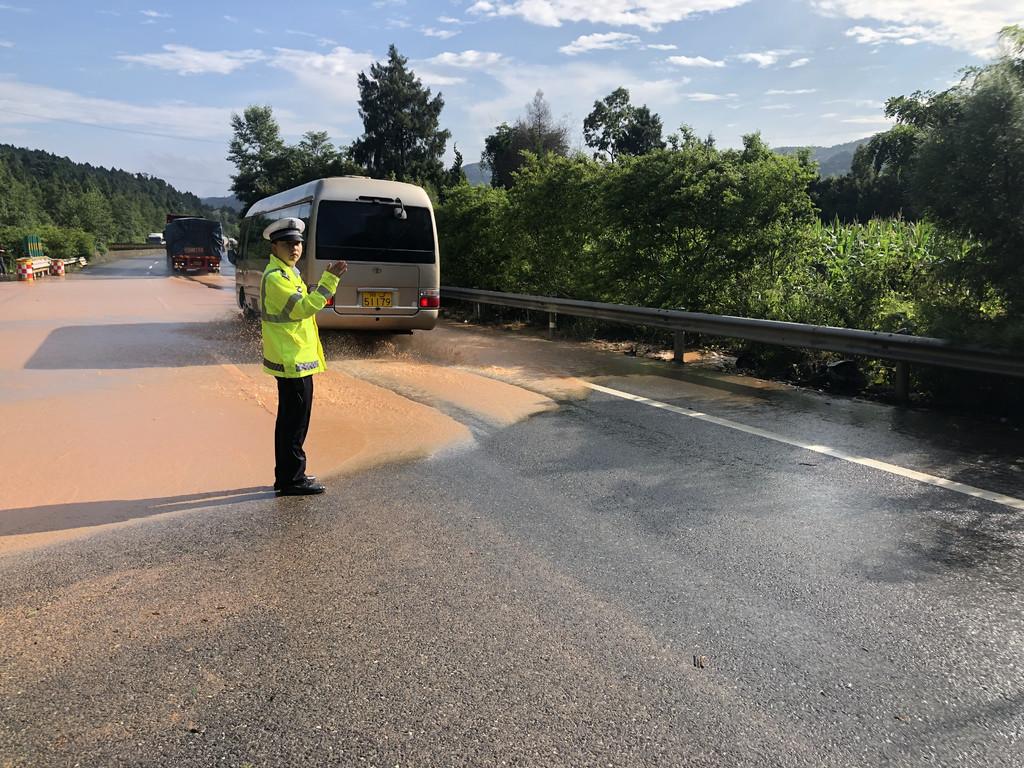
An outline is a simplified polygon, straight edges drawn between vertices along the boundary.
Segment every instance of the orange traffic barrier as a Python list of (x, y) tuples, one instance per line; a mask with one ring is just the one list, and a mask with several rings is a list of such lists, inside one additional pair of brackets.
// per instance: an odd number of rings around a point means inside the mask
[(33, 259), (29, 258), (19, 258), (17, 261), (17, 269), (18, 279), (22, 281), (34, 281)]

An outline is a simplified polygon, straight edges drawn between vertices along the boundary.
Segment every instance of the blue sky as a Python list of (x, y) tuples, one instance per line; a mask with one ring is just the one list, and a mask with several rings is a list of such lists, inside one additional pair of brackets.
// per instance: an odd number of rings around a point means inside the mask
[(478, 160), (484, 137), (501, 121), (514, 121), (538, 88), (543, 90), (555, 115), (569, 124), (574, 145), (582, 148), (582, 122), (595, 101), (621, 85), (662, 116), (667, 132), (686, 122), (700, 134), (712, 133), (721, 146), (736, 146), (743, 134), (758, 130), (771, 145), (835, 144), (885, 129), (882, 105), (887, 96), (947, 87), (963, 66), (985, 63), (994, 53), (999, 27), (1024, 21), (1021, 0), (504, 0), (366, 0), (362, 2), (211, 2), (151, 0), (70, 3), (44, 0), (0, 1), (0, 142), (48, 150), (79, 161), (153, 174), (203, 196), (227, 193), (232, 167), (225, 159), (231, 113), (251, 104), (271, 104), (289, 142), (308, 130), (327, 130), (336, 143), (348, 143), (362, 131), (356, 108), (356, 74), (384, 56), (393, 42), (428, 87), (445, 95), (442, 118), (468, 163)]

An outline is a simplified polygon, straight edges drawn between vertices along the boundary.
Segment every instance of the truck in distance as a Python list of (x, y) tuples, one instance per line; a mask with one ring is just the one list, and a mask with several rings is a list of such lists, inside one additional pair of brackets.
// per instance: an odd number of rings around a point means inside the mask
[(220, 222), (187, 215), (167, 214), (167, 221), (163, 234), (165, 242), (168, 268), (176, 272), (200, 271), (219, 272), (222, 259), (225, 255), (225, 240)]

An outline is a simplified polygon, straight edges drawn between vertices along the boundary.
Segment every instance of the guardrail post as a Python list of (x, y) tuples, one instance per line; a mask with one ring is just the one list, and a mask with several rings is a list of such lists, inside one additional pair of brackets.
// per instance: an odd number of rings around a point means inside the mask
[(895, 392), (897, 400), (903, 403), (909, 402), (910, 396), (910, 389), (909, 366), (905, 361), (897, 361), (894, 376)]
[(554, 337), (557, 326), (557, 312), (548, 312), (548, 337), (550, 338)]
[(685, 331), (678, 330), (673, 333), (673, 362), (680, 364), (684, 364), (685, 344)]
[(479, 321), (481, 318), (481, 304), (478, 302), (473, 302), (473, 313), (474, 319)]

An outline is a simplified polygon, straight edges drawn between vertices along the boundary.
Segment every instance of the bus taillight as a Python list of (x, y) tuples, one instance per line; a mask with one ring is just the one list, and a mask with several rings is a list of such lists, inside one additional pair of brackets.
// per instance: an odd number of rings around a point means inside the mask
[(419, 307), (422, 308), (431, 308), (429, 309), (439, 308), (440, 304), (439, 290), (421, 290), (419, 294)]

